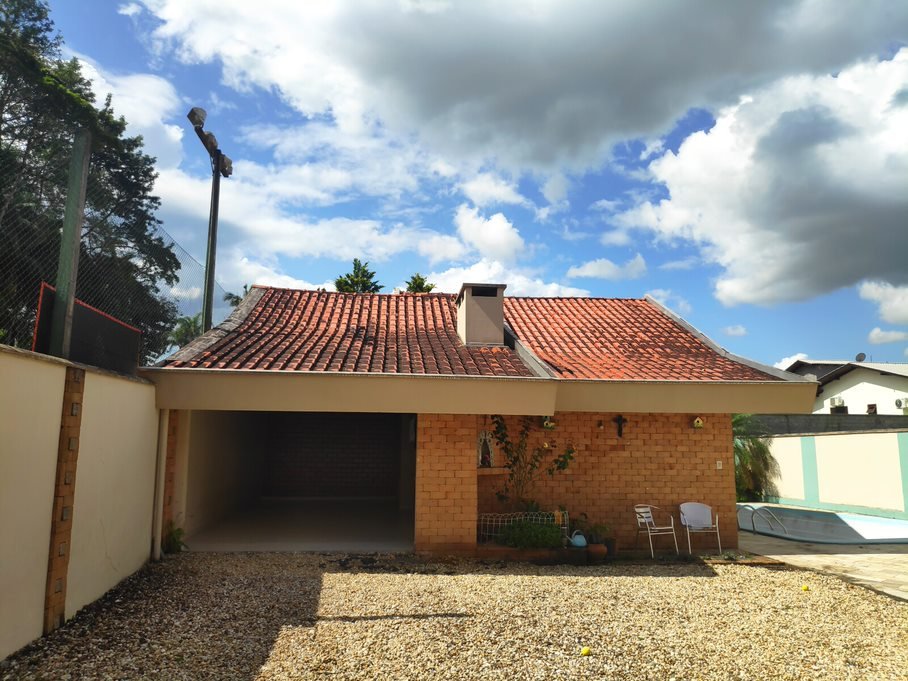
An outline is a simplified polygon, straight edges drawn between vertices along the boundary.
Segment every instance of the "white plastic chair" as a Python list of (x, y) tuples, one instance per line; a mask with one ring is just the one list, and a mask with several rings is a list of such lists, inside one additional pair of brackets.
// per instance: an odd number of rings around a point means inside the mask
[(680, 516), (682, 525), (686, 528), (688, 541), (689, 553), (692, 553), (690, 535), (692, 533), (710, 533), (715, 532), (717, 539), (720, 555), (722, 551), (718, 523), (719, 523), (718, 514), (713, 515), (711, 507), (705, 504), (697, 502), (685, 502), (680, 505)]
[[(674, 520), (670, 513), (665, 512), (660, 508), (656, 506), (644, 504), (634, 505), (634, 507), (637, 523), (637, 534), (635, 538), (635, 547), (641, 531), (645, 531), (648, 537), (651, 553), (651, 557), (654, 558), (654, 553), (652, 537), (662, 535), (672, 535), (675, 546), (676, 554), (679, 554), (674, 525)], [(664, 514), (668, 519), (669, 524), (658, 525), (654, 516), (653, 511), (658, 511), (660, 516)]]

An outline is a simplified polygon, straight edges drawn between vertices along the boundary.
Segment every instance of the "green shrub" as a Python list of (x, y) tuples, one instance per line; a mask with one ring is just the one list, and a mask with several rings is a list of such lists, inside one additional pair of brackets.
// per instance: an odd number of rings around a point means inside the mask
[(162, 551), (166, 554), (178, 553), (189, 546), (184, 541), (184, 529), (174, 526), (173, 522), (168, 522), (163, 535), (161, 545)]
[(526, 521), (522, 521), (506, 526), (502, 532), (499, 541), (506, 546), (525, 549), (534, 548), (558, 548), (562, 546), (562, 532), (559, 526), (552, 524), (539, 524)]

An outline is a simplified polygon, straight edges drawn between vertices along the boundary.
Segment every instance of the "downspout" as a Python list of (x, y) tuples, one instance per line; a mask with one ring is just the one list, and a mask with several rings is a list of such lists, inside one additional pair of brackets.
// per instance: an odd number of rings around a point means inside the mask
[(169, 421), (170, 409), (161, 409), (159, 415), (159, 421), (157, 451), (153, 516), (152, 541), (152, 559), (156, 561), (160, 560), (162, 554), (161, 550), (164, 497)]

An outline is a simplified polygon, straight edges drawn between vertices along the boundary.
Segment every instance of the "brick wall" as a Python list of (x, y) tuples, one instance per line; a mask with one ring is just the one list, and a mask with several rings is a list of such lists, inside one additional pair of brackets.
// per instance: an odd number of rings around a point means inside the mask
[(266, 465), (264, 494), (268, 496), (312, 497), (398, 496), (401, 442), (401, 416), (389, 414), (287, 413), (270, 415), (267, 420)]
[(476, 444), (480, 418), (472, 415), (420, 414), (417, 419), (417, 439), (414, 543), (416, 550), (436, 553), (473, 551), (476, 541), (477, 501)]
[[(638, 503), (651, 503), (674, 514), (676, 526), (680, 525), (678, 505), (685, 501), (698, 501), (711, 505), (719, 514), (723, 549), (737, 547), (737, 536), (731, 418), (728, 414), (701, 414), (705, 422), (703, 429), (692, 428), (693, 414), (624, 414), (623, 438), (617, 438), (615, 414), (557, 413), (554, 418), (558, 426), (552, 431), (536, 430), (531, 436), (530, 445), (536, 447), (547, 437), (555, 439), (560, 450), (569, 441), (577, 450), (570, 468), (551, 477), (541, 472), (533, 496), (545, 509), (565, 506), (573, 516), (583, 511), (594, 521), (608, 523), (615, 533), (620, 546), (628, 547), (634, 543), (636, 528), (632, 507)], [(506, 478), (502, 475), (479, 475), (478, 506), (480, 513), (505, 510), (494, 494)], [(693, 535), (694, 548), (715, 546), (715, 536)], [(516, 436), (518, 424), (516, 418), (508, 420), (510, 431)], [(658, 546), (669, 546), (670, 538), (654, 538)], [(679, 527), (678, 542), (686, 546), (686, 536)], [(722, 470), (717, 470), (716, 461), (722, 461)]]

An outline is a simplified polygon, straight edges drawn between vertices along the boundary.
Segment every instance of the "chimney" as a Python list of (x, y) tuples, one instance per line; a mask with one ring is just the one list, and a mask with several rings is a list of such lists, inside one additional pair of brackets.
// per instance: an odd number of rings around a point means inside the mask
[(457, 316), (457, 331), (460, 338), (466, 345), (504, 345), (503, 296), (506, 284), (463, 283), (456, 300)]

